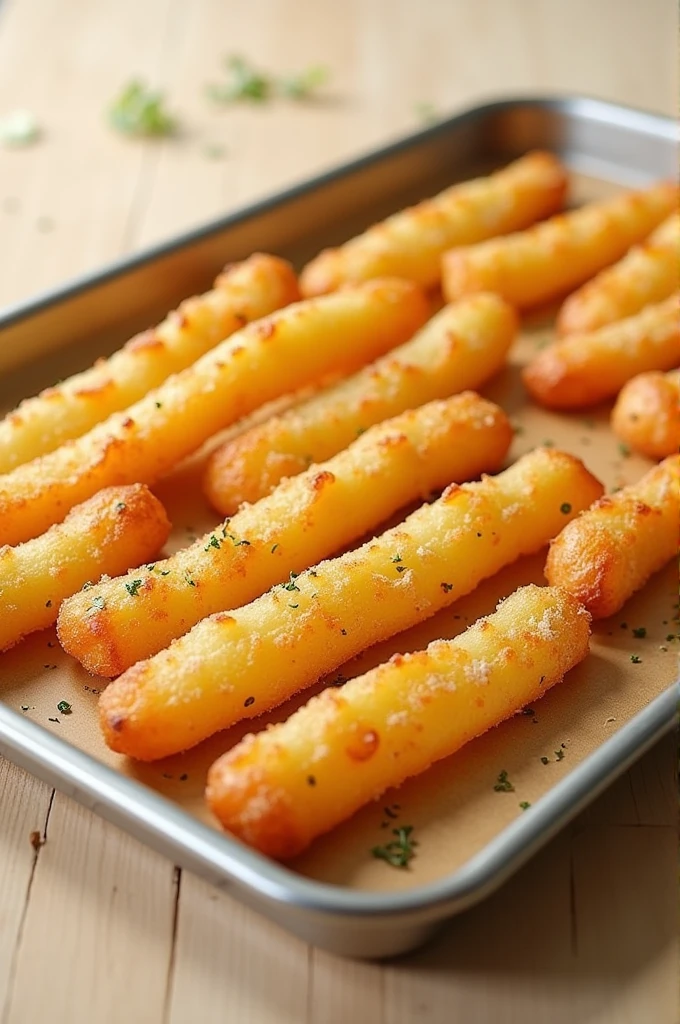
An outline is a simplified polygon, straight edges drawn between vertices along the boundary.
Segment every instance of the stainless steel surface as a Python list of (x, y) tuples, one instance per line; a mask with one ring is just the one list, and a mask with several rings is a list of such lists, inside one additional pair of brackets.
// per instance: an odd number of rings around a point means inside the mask
[[(113, 345), (192, 290), (205, 287), (226, 259), (238, 259), (259, 248), (279, 252), (299, 263), (320, 248), (349, 235), (382, 214), (449, 183), (464, 166), (498, 163), (536, 146), (558, 150), (575, 169), (631, 185), (677, 173), (675, 128), (671, 120), (588, 99), (519, 99), (490, 104), (464, 114), (298, 188), (12, 311), (0, 318), (0, 367), (9, 367), (58, 350), (60, 372)], [(485, 897), (675, 722), (677, 694), (675, 687), (661, 695), (553, 788), (550, 793), (459, 870), (440, 882), (394, 894), (363, 893), (305, 879), (205, 826), (161, 796), (104, 765), (0, 704), (0, 753), (91, 808), (183, 866), (195, 871), (307, 940), (340, 954), (358, 957), (384, 957), (411, 949), (427, 938), (441, 921)], [(12, 372), (4, 373), (0, 391), (11, 394)], [(53, 361), (42, 358), (41, 364), (47, 377)], [(130, 314), (122, 324), (118, 315), (123, 304)], [(97, 336), (97, 353), (88, 340)]]

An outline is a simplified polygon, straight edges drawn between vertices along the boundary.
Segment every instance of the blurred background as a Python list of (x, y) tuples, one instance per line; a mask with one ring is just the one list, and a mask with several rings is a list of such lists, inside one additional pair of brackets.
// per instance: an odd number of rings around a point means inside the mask
[[(75, 275), (186, 229), (377, 146), (479, 100), (530, 92), (591, 94), (670, 114), (676, 112), (676, 4), (665, 0), (342, 0), (0, 0), (0, 236), (3, 248), (0, 306), (18, 301)], [(110, 108), (135, 79), (163, 93), (162, 110), (174, 119), (173, 133), (144, 140), (111, 126)], [(25, 144), (2, 144), (2, 125), (16, 112), (28, 114), (36, 139)], [(276, 95), (254, 96), (253, 75), (272, 83)], [(226, 64), (234, 54), (245, 59), (245, 80)], [(235, 80), (244, 95), (226, 99)], [(278, 83), (288, 89), (302, 96), (279, 95)]]

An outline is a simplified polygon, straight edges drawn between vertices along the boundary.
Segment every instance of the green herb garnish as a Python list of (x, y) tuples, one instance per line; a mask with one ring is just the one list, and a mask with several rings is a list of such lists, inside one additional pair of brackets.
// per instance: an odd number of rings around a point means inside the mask
[(647, 633), (646, 627), (637, 627), (632, 630), (633, 636), (637, 638), (645, 638)]
[(63, 700), (57, 703), (57, 710), (62, 714), (68, 715), (72, 712), (72, 708), (70, 704), (66, 701)]
[(637, 664), (641, 663), (641, 658), (637, 655), (631, 655), (630, 660), (633, 664)]
[(531, 803), (527, 801), (521, 801), (519, 804), (520, 808), (524, 811), (530, 808), (531, 807)]
[(496, 782), (493, 787), (495, 792), (512, 792), (515, 788), (508, 778), (508, 774), (506, 770), (502, 770), (499, 774)]
[(158, 137), (172, 135), (176, 129), (176, 119), (164, 109), (164, 99), (162, 93), (151, 90), (141, 80), (133, 80), (122, 89), (109, 111), (109, 120), (113, 127), (123, 134), (136, 137)]
[(0, 144), (9, 148), (17, 148), (29, 145), (37, 141), (40, 135), (40, 129), (37, 121), (33, 114), (25, 110), (17, 110), (0, 119)]
[(406, 868), (415, 855), (415, 847), (419, 844), (410, 837), (414, 826), (402, 826), (392, 830), (395, 839), (382, 846), (375, 846), (370, 850), (373, 857), (384, 860), (393, 867)]
[(134, 580), (125, 584), (125, 588), (129, 595), (133, 597), (137, 596), (139, 589), (143, 585), (143, 580), (139, 579), (138, 580)]
[(278, 87), (281, 94), (295, 101), (308, 100), (321, 86), (325, 85), (329, 77), (329, 72), (327, 68), (317, 64), (297, 74), (283, 77), (279, 80)]

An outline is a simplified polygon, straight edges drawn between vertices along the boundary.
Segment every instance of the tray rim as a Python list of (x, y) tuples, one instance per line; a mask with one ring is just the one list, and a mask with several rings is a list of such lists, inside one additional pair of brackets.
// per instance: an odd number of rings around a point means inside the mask
[[(250, 895), (265, 914), (270, 907), (296, 908), (319, 917), (354, 918), (379, 926), (402, 916), (409, 925), (442, 920), (487, 896), (581, 809), (676, 723), (680, 677), (571, 771), (531, 808), (531, 812), (518, 818), (459, 868), (439, 880), (396, 893), (366, 892), (306, 878), (204, 824), (140, 782), (128, 778), (0, 702), (0, 753), (189, 869), (200, 871), (219, 887)], [(0, 331), (125, 274), (284, 205), (312, 191), (446, 133), (466, 122), (523, 107), (557, 113), (573, 120), (616, 123), (641, 134), (676, 142), (674, 119), (587, 95), (519, 95), (468, 106), (446, 119), (197, 228), (122, 259), (0, 312)]]
[(632, 120), (637, 131), (676, 141), (675, 123), (672, 117), (585, 95), (555, 93), (545, 96), (519, 95), (468, 106), (434, 125), (404, 136), (385, 146), (373, 149), (357, 157), (259, 200), (239, 208), (231, 213), (184, 232), (178, 236), (152, 245), (131, 256), (124, 256), (106, 264), (101, 269), (78, 275), (66, 283), (47, 290), (34, 297), (0, 309), (0, 331), (62, 302), (67, 301), (140, 267), (189, 247), (211, 236), (232, 228), (243, 221), (269, 212), (292, 201), (310, 191), (362, 170), (384, 159), (388, 159), (423, 141), (445, 135), (455, 125), (513, 108), (522, 107), (561, 112), (593, 121), (631, 125)]

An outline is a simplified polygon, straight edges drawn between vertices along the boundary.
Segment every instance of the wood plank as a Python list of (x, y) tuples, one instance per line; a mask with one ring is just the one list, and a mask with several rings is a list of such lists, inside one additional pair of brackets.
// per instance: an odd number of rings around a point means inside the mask
[(0, 1020), (3, 1020), (3, 1008), (15, 965), (15, 951), (22, 928), (31, 891), (35, 868), (40, 851), (31, 844), (31, 833), (36, 832), (44, 836), (52, 794), (50, 788), (0, 757), (0, 885)]
[(187, 1024), (200, 1019), (201, 1024), (224, 1024), (232, 1021), (239, 1024), (300, 1024), (307, 1019), (309, 952), (307, 945), (290, 936), (252, 911), (188, 873), (183, 872), (172, 977), (170, 987), (170, 1010), (167, 1024)]
[(605, 826), (587, 829), (574, 840), (573, 851), (574, 876), (574, 901), (577, 923), (576, 947), (577, 951), (577, 1011), (573, 1019), (597, 1020), (599, 1024), (652, 1021), (656, 1024), (675, 1024), (680, 1016), (680, 1002), (678, 996), (678, 967), (680, 947), (677, 925), (677, 828), (648, 826), (636, 827)]
[(159, 155), (155, 144), (124, 139), (107, 125), (106, 114), (110, 103), (134, 75), (156, 81), (172, 51), (171, 15), (178, 0), (117, 0), (115, 7), (82, 0), (41, 0), (41, 4), (10, 0), (0, 15), (0, 114), (20, 108), (32, 112), (44, 129), (43, 138), (33, 146), (16, 149), (0, 148), (0, 242), (12, 258), (4, 261), (0, 284), (0, 306), (31, 296), (85, 271), (97, 269), (129, 248), (132, 227), (145, 196), (145, 184)]
[(16, 967), (3, 1024), (31, 1024), (40, 1020), (55, 1024), (119, 1024), (123, 1021), (161, 1024), (173, 937), (174, 897), (173, 865), (62, 795), (56, 794), (50, 816), (47, 841), (38, 856), (28, 907), (16, 957)]

